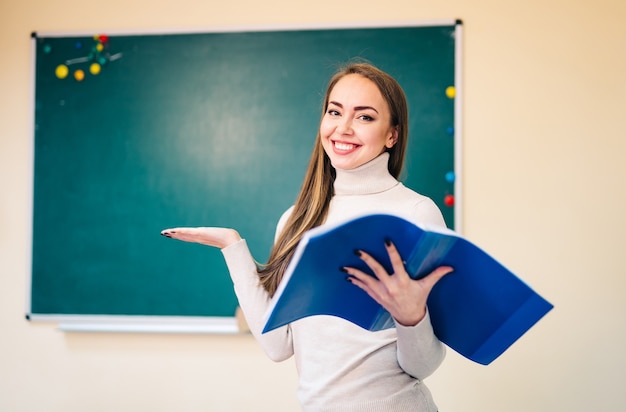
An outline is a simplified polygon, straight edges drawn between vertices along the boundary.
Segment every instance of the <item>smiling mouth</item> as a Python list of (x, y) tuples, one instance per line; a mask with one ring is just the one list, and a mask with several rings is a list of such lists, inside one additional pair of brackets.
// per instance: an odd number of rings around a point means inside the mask
[(333, 141), (334, 148), (340, 151), (351, 151), (361, 146), (359, 145), (348, 143)]

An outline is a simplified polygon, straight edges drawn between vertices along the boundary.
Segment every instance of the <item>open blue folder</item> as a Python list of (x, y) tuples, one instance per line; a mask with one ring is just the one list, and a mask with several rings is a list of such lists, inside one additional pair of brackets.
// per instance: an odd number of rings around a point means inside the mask
[(438, 266), (447, 265), (454, 267), (454, 272), (442, 278), (432, 290), (428, 300), (428, 308), (435, 333), (440, 340), (463, 356), (486, 366), (499, 356), (554, 307), (510, 271), (481, 249), (451, 230), (440, 228), (423, 228), (401, 217), (385, 214), (371, 214), (336, 225), (325, 225), (312, 229), (304, 235), (299, 245), (267, 312), (264, 333), (302, 318), (314, 315), (335, 315), (373, 331), (395, 326), (390, 314), (358, 287), (345, 280), (346, 274), (339, 269), (344, 266), (356, 267), (370, 273), (369, 269), (353, 252), (356, 248), (368, 252), (391, 272), (391, 266), (384, 244), (386, 238), (393, 241), (406, 263), (407, 272), (415, 278), (425, 276)]

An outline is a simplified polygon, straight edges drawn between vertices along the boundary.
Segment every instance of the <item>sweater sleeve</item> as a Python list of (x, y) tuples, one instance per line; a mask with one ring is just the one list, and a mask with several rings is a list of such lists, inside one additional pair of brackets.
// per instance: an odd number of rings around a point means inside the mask
[(431, 375), (441, 364), (445, 357), (446, 351), (445, 347), (434, 334), (430, 320), (429, 312), (416, 326), (404, 326), (396, 322), (397, 342), (397, 359), (400, 366), (405, 372), (419, 380), (422, 380)]
[(244, 239), (221, 250), (224, 257), (234, 284), (235, 292), (244, 315), (252, 333), (270, 359), (277, 362), (285, 360), (293, 355), (292, 335), (289, 325), (276, 329), (264, 334), (261, 333), (264, 326), (264, 315), (270, 303), (270, 298), (267, 292), (260, 284), (256, 265), (245, 240)]
[[(420, 380), (424, 379), (433, 373), (440, 365), (445, 357), (446, 351), (445, 347), (434, 334), (428, 309), (426, 315), (417, 325), (408, 327), (396, 323), (397, 337), (397, 359), (400, 366), (406, 373)], [(445, 227), (445, 222), (441, 212), (432, 199), (423, 196), (413, 210), (412, 216), (417, 223)]]
[(427, 197), (422, 197), (415, 206), (412, 212), (411, 217), (415, 222), (422, 225), (446, 227), (446, 224), (442, 213), (433, 200)]

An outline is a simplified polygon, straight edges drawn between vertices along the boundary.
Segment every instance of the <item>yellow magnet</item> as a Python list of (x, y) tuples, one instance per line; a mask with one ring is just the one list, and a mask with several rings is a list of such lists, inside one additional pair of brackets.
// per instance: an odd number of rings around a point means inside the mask
[(69, 70), (67, 66), (63, 64), (56, 66), (55, 74), (57, 78), (62, 79), (66, 78), (69, 72)]
[(74, 72), (74, 76), (75, 80), (80, 82), (81, 81), (84, 79), (85, 75), (84, 71), (79, 69)]
[(89, 70), (92, 75), (97, 75), (100, 73), (101, 69), (101, 68), (100, 64), (96, 63), (92, 63), (90, 66)]

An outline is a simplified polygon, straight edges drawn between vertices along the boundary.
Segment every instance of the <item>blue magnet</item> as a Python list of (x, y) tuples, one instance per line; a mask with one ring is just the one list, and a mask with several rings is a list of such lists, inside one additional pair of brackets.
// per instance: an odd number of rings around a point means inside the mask
[(452, 171), (446, 173), (445, 178), (448, 183), (454, 183), (455, 179), (455, 173)]
[(446, 129), (446, 133), (449, 135), (454, 135), (454, 127), (451, 126)]

